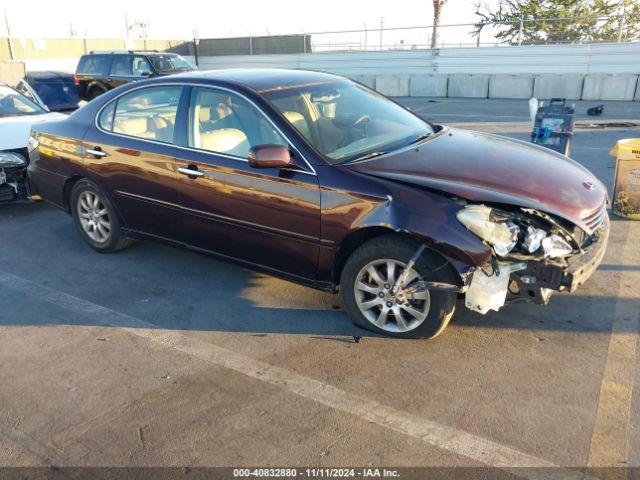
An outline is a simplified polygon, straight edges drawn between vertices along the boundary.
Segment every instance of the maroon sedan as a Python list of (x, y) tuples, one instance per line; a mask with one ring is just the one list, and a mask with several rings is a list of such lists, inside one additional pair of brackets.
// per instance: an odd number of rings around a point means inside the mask
[(457, 298), (464, 295), (466, 307), (483, 314), (515, 297), (545, 304), (553, 291), (573, 291), (591, 275), (603, 258), (609, 229), (606, 188), (586, 169), (570, 159), (545, 148), (492, 135), (432, 125), (383, 96), (347, 79), (318, 72), (278, 70), (232, 70), (190, 73), (126, 85), (106, 93), (62, 121), (38, 125), (31, 134), (29, 172), (32, 185), (44, 199), (71, 213), (80, 236), (98, 252), (115, 252), (137, 239), (152, 239), (209, 253), (316, 288), (334, 292), (340, 289), (347, 312), (358, 325), (380, 333), (407, 338), (434, 337), (445, 328), (453, 314)]

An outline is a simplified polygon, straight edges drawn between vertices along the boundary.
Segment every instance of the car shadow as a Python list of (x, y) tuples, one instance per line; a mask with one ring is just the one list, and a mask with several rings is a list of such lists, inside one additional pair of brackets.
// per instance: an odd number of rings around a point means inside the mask
[[(63, 213), (58, 214), (49, 207), (32, 206), (13, 213), (24, 218), (19, 223), (0, 221), (0, 226), (5, 232), (20, 231), (20, 237), (9, 235), (0, 256), (0, 270), (32, 282), (35, 290), (44, 286), (43, 294), (23, 295), (12, 293), (10, 284), (0, 295), (0, 325), (93, 325), (90, 315), (69, 314), (68, 310), (56, 313), (56, 307), (41, 298), (50, 288), (129, 316), (120, 318), (118, 325), (136, 327), (141, 319), (161, 329), (246, 333), (256, 335), (281, 334), (307, 335), (316, 340), (354, 341), (353, 337), (378, 336), (353, 324), (341, 307), (339, 296), (315, 290), (256, 272), (191, 251), (148, 242), (138, 242), (131, 248), (115, 254), (98, 254), (88, 247), (75, 232), (71, 219)], [(469, 329), (477, 328), (502, 330), (519, 329), (595, 333), (609, 333), (618, 302), (632, 302), (636, 300), (594, 294), (596, 288), (584, 288), (581, 293), (555, 295), (548, 306), (517, 303), (483, 316), (469, 311), (460, 300), (451, 327)]]

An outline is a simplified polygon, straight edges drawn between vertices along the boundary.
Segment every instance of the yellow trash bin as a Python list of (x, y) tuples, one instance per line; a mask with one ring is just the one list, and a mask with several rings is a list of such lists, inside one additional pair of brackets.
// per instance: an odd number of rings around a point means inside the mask
[(616, 165), (613, 196), (613, 206), (612, 211), (616, 214), (623, 217), (631, 219), (640, 220), (640, 139), (623, 139), (618, 141), (615, 147), (611, 151), (609, 154), (616, 157)]

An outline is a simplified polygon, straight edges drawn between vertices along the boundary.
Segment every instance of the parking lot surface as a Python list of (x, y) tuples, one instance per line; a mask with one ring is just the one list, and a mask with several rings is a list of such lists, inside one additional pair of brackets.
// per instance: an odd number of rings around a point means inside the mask
[[(119, 254), (96, 254), (76, 234), (70, 216), (44, 203), (0, 206), (0, 444), (0, 466), (495, 466), (512, 472), (516, 467), (640, 466), (640, 369), (636, 368), (640, 297), (640, 224), (613, 217), (609, 248), (599, 271), (574, 295), (555, 295), (548, 307), (517, 303), (482, 317), (458, 305), (458, 314), (443, 335), (432, 341), (405, 341), (374, 336), (354, 326), (340, 308), (339, 298), (234, 266), (200, 254), (151, 243), (139, 243)], [(572, 156), (612, 187), (615, 161), (608, 153), (618, 138), (640, 137), (640, 103), (606, 103), (603, 117), (585, 117), (589, 103), (578, 101)], [(431, 121), (529, 139), (528, 101), (410, 99), (398, 100)]]

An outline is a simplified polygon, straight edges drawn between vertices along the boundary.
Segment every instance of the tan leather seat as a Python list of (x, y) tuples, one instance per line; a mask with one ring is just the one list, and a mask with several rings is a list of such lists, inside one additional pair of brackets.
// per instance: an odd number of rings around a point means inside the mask
[(113, 130), (114, 132), (142, 138), (148, 138), (152, 139), (156, 138), (156, 134), (149, 126), (149, 119), (146, 117), (136, 117), (132, 118), (115, 118)]
[(196, 108), (198, 111), (199, 122), (207, 122), (211, 121), (211, 113), (212, 107), (202, 107), (198, 105), (197, 104)]
[(232, 128), (227, 128), (206, 132), (200, 133), (200, 145), (195, 145), (196, 147), (215, 152), (223, 153), (243, 157), (247, 156), (250, 145), (247, 136), (240, 130)]
[(283, 115), (303, 136), (309, 139), (311, 138), (310, 129), (306, 119), (305, 119), (303, 115), (298, 112), (290, 111), (284, 111)]

